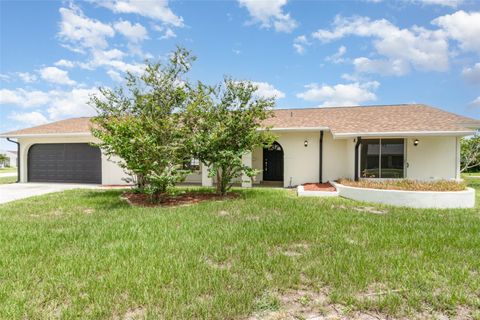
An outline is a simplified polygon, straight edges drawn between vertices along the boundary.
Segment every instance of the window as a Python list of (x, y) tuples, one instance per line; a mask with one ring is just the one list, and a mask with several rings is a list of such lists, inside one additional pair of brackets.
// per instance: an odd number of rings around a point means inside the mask
[(192, 158), (193, 159), (186, 160), (184, 163), (184, 169), (190, 170), (193, 171), (199, 171), (200, 169), (200, 162), (198, 159)]
[(361, 142), (361, 153), (360, 157), (361, 175), (362, 178), (404, 178), (404, 139), (368, 139)]

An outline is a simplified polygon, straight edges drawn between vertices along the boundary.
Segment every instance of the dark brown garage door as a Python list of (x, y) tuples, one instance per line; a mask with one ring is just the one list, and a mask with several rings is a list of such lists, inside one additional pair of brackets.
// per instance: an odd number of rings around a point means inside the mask
[(75, 183), (92, 183), (101, 184), (101, 153), (99, 148), (83, 143), (73, 143), (69, 144), (36, 144), (30, 147), (28, 154), (28, 182), (52, 182)]

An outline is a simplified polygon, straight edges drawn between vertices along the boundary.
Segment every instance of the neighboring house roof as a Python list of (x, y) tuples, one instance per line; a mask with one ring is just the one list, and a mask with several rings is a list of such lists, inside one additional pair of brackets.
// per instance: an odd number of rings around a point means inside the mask
[[(425, 105), (417, 104), (409, 104), (407, 105), (370, 106), (318, 108), (292, 109), (278, 109), (274, 111), (274, 116), (264, 122), (265, 126), (271, 126), (273, 130), (304, 130), (309, 129), (330, 130), (335, 137), (364, 136), (394, 136), (422, 134), (428, 135), (433, 134), (440, 134), (467, 135), (473, 133), (475, 128), (480, 128), (480, 121), (458, 115)], [(64, 120), (31, 128), (8, 132), (0, 135), (4, 137), (32, 136), (43, 135), (60, 135), (89, 134), (91, 126), (90, 118), (83, 117)]]
[(36, 135), (67, 135), (86, 134), (90, 133), (91, 124), (90, 117), (81, 117), (79, 118), (72, 118), (58, 121), (46, 124), (24, 129), (9, 132), (1, 134), (0, 136), (10, 137)]

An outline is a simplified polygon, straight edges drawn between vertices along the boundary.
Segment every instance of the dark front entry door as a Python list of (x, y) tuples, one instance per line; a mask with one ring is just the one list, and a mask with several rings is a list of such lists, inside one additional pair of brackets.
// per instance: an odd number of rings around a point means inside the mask
[(36, 144), (30, 147), (28, 154), (28, 182), (52, 182), (75, 183), (92, 183), (101, 184), (101, 153), (98, 147), (95, 147), (85, 143), (72, 143), (68, 144)]
[(283, 181), (283, 149), (279, 144), (275, 142), (271, 147), (263, 149), (263, 181)]

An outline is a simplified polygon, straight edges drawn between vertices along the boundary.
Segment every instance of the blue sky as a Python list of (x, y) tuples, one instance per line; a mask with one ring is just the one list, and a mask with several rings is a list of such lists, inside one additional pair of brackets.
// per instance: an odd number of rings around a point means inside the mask
[[(240, 0), (236, 1), (136, 1), (132, 0), (76, 1), (3, 1), (0, 5), (0, 132), (7, 131), (76, 116), (92, 115), (94, 111), (86, 103), (90, 94), (95, 93), (98, 87), (121, 85), (124, 71), (140, 72), (145, 59), (162, 61), (178, 45), (187, 47), (198, 57), (189, 76), (192, 80), (200, 79), (211, 84), (219, 82), (224, 75), (257, 82), (260, 94), (277, 97), (277, 108), (327, 107), (331, 106), (412, 103), (425, 103), (460, 114), (480, 118), (480, 1), (475, 0), (335, 1)], [(2, 142), (1, 148), (12, 147)]]

